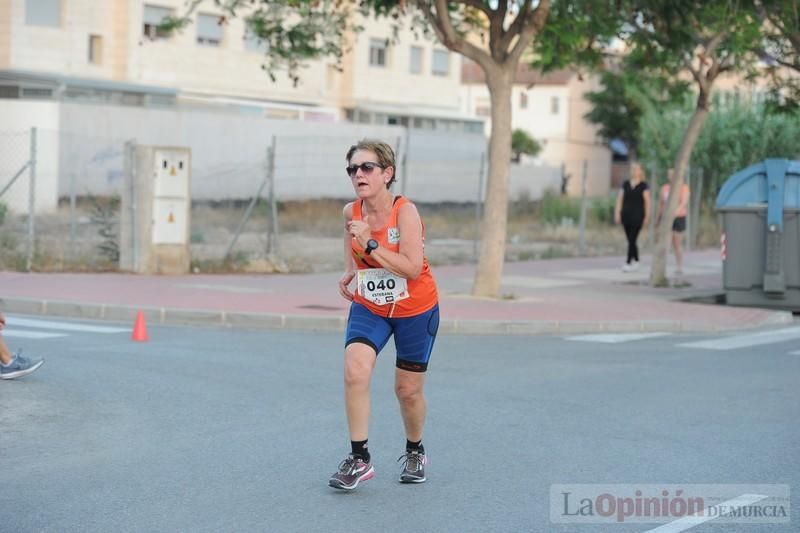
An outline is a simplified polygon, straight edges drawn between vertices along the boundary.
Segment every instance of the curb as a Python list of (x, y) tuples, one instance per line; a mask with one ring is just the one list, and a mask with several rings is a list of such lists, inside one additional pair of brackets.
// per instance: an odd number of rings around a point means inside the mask
[[(82, 303), (66, 301), (9, 298), (0, 300), (4, 311), (32, 315), (57, 316), (78, 319), (112, 320), (121, 322), (134, 320), (138, 311), (142, 311), (148, 322), (163, 325), (202, 325), (220, 327), (259, 329), (277, 329), (311, 331), (343, 332), (346, 325), (346, 317), (329, 317), (309, 315), (233, 312), (213, 310), (201, 310), (155, 307), (136, 307), (91, 303)], [(543, 321), (442, 320), (439, 329), (439, 334), (496, 335), (515, 335), (528, 336), (562, 334), (667, 332), (701, 333), (706, 332), (738, 331), (766, 326), (774, 326), (795, 323), (790, 311), (772, 311), (765, 320), (745, 326), (739, 325), (718, 326), (698, 324), (694, 321), (673, 320), (607, 321)]]

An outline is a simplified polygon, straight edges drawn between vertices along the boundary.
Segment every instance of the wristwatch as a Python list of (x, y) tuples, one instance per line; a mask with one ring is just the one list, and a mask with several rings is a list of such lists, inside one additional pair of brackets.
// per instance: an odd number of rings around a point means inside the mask
[(369, 239), (367, 242), (367, 247), (366, 245), (365, 251), (366, 255), (370, 255), (372, 251), (373, 251), (379, 247), (379, 246), (378, 242), (374, 239)]

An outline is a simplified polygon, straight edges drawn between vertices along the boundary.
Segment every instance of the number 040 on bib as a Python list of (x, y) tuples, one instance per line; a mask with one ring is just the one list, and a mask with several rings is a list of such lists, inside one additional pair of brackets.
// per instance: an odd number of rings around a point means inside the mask
[(390, 272), (387, 269), (364, 269), (358, 270), (357, 290), (360, 295), (367, 300), (376, 305), (380, 305), (391, 304), (409, 297), (407, 286), (407, 280)]

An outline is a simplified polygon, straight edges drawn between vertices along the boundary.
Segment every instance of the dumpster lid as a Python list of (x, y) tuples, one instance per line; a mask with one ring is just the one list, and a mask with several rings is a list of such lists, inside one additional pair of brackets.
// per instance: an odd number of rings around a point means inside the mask
[(770, 204), (783, 204), (773, 206), (780, 209), (785, 208), (800, 208), (800, 161), (792, 161), (785, 159), (767, 159), (744, 169), (729, 177), (720, 190), (716, 200), (716, 208), (757, 206), (761, 207)]

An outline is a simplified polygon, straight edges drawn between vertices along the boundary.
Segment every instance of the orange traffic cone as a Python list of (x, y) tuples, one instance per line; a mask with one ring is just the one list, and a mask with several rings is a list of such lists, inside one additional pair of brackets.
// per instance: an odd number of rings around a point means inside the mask
[(132, 340), (139, 342), (144, 342), (148, 341), (148, 336), (145, 321), (144, 315), (142, 311), (138, 311), (136, 317), (133, 329), (132, 336)]

